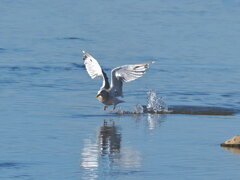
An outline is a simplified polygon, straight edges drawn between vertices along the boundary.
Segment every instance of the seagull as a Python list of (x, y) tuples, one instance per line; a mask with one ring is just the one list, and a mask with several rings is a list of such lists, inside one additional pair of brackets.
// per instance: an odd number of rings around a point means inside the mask
[(139, 78), (140, 77), (144, 74), (147, 68), (149, 68), (149, 64), (153, 64), (155, 62), (153, 61), (139, 64), (129, 65), (125, 65), (112, 69), (111, 74), (111, 84), (109, 84), (108, 78), (106, 74), (101, 67), (96, 59), (92, 57), (88, 52), (82, 51), (83, 55), (83, 61), (87, 71), (89, 75), (92, 79), (99, 77), (103, 79), (103, 82), (101, 87), (97, 93), (96, 97), (100, 102), (104, 104), (104, 110), (106, 110), (108, 106), (112, 105), (114, 106), (112, 110), (109, 112), (113, 112), (115, 109), (117, 104), (125, 102), (123, 100), (116, 98), (119, 97), (123, 97), (123, 89), (122, 91), (123, 82), (129, 82)]

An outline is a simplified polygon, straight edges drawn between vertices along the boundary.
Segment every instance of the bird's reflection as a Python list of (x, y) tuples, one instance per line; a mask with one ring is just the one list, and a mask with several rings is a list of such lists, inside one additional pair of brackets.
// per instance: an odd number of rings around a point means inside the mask
[(104, 120), (102, 124), (97, 131), (97, 137), (95, 140), (87, 139), (84, 142), (84, 146), (81, 155), (81, 167), (84, 167), (83, 179), (87, 179), (94, 180), (99, 178), (99, 174), (107, 174), (121, 170), (123, 168), (129, 168), (127, 169), (137, 168), (141, 167), (141, 153), (133, 148), (128, 146), (122, 147), (122, 139), (121, 130), (120, 126), (117, 126), (113, 120)]
[(116, 126), (114, 121), (112, 120), (104, 120), (102, 124), (98, 129), (96, 138), (91, 138), (85, 139), (84, 144), (84, 146), (81, 155), (81, 166), (84, 170), (82, 174), (82, 178), (88, 180), (93, 180), (97, 179), (103, 174), (107, 174), (112, 171), (113, 165), (117, 158), (118, 160), (120, 156), (119, 157), (121, 146), (121, 136), (120, 127)]
[(100, 128), (98, 137), (98, 141), (101, 155), (110, 155), (115, 154), (120, 152), (121, 144), (121, 137), (120, 128), (117, 126), (116, 126), (114, 121), (112, 120), (106, 121), (108, 120), (104, 120), (103, 124)]

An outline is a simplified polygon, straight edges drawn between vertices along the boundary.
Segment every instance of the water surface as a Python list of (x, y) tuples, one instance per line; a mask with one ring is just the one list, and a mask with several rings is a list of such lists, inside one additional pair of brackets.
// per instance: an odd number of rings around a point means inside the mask
[(112, 68), (121, 65), (155, 60), (156, 62), (142, 78), (128, 84), (124, 84), (124, 98), (126, 102), (118, 107), (131, 112), (136, 104), (146, 104), (147, 92), (154, 89), (169, 107), (183, 107), (189, 111), (189, 107), (216, 107), (239, 111), (240, 107), (239, 69), (240, 65), (239, 57), (240, 37), (239, 13), (240, 3), (234, 0), (207, 1), (155, 1), (96, 1), (76, 0), (30, 1), (22, 0), (18, 1), (2, 0), (0, 6), (0, 111), (1, 118), (0, 123), (0, 178), (5, 179), (197, 179), (237, 179), (240, 174), (238, 170), (240, 157), (237, 150), (224, 149), (218, 145), (231, 137), (239, 134), (240, 120), (238, 112), (228, 116), (216, 115), (164, 114), (121, 115), (111, 114), (102, 110), (102, 105), (94, 97), (101, 84), (99, 80), (91, 80), (84, 69), (81, 59), (81, 49), (93, 54), (109, 75)]

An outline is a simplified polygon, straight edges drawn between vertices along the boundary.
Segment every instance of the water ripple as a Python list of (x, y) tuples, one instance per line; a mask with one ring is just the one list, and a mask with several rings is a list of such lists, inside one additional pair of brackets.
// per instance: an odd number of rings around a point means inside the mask
[(79, 37), (71, 36), (69, 37), (57, 38), (60, 40), (75, 40), (79, 41), (88, 42), (93, 41), (90, 39)]
[(72, 63), (66, 66), (0, 66), (0, 70), (4, 70), (12, 72), (34, 72), (32, 71), (41, 72), (60, 71), (68, 71), (75, 70), (80, 68), (84, 68), (84, 66), (76, 63)]
[(3, 48), (0, 48), (0, 53), (1, 53), (7, 50)]
[(19, 168), (23, 167), (23, 163), (11, 162), (0, 162), (0, 169), (5, 168)]

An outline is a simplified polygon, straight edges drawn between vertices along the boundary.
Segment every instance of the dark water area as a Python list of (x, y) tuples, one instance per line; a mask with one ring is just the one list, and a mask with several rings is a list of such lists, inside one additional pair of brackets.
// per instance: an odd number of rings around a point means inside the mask
[[(117, 1), (55, 0), (51, 1), (1, 0), (0, 5), (0, 126), (0, 179), (85, 179), (89, 180), (104, 179), (239, 179), (240, 149), (219, 147), (221, 143), (235, 135), (239, 135), (240, 119), (240, 86), (239, 81), (240, 73), (239, 48), (240, 26), (239, 22), (240, 12), (240, 3), (236, 0), (204, 1), (163, 1)], [(139, 114), (130, 113), (120, 114), (103, 111), (103, 105), (99, 103), (95, 97), (102, 82), (98, 79), (91, 80), (83, 66), (81, 49), (95, 56), (109, 76), (112, 68), (122, 65), (153, 61), (156, 61), (142, 78), (124, 85), (124, 102), (116, 108), (132, 113), (136, 104), (146, 105), (148, 92), (154, 89), (174, 113), (154, 114), (147, 113)]]
[(204, 107), (198, 106), (170, 106), (169, 109), (170, 113), (175, 114), (184, 114), (201, 115), (235, 115), (239, 113), (240, 113), (240, 111), (236, 109), (225, 108), (219, 107), (214, 107), (208, 106)]

